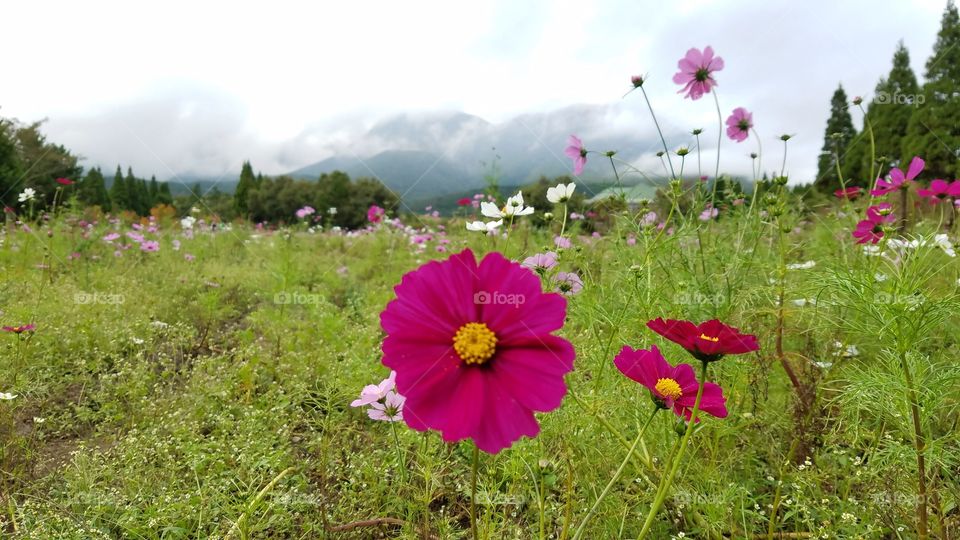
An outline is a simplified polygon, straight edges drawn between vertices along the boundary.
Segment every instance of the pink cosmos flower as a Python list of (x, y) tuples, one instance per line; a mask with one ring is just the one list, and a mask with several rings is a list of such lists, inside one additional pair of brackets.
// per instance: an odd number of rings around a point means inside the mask
[(66, 186), (73, 185), (75, 182), (68, 178), (57, 178), (56, 181), (58, 184)]
[(936, 204), (948, 198), (953, 198), (960, 197), (960, 180), (950, 182), (940, 179), (934, 179), (928, 188), (924, 189), (918, 189), (917, 194), (921, 197), (928, 198), (931, 205)]
[[(679, 364), (674, 368), (664, 358), (657, 347), (653, 346), (648, 350), (635, 350), (625, 345), (614, 361), (615, 365), (624, 375), (646, 387), (651, 393), (651, 397), (657, 406), (664, 409), (673, 409), (675, 414), (690, 420), (700, 386), (696, 378), (693, 367), (688, 364)], [(705, 382), (699, 410), (708, 413), (718, 418), (724, 418), (728, 415), (721, 387), (711, 382)]]
[(191, 254), (187, 253), (185, 254), (184, 255), (184, 259), (189, 262), (191, 262), (195, 260), (195, 256)]
[(296, 211), (295, 214), (298, 219), (303, 219), (315, 213), (315, 209), (310, 206), (304, 206)]
[(843, 189), (839, 189), (834, 192), (835, 197), (845, 199), (852, 201), (857, 199), (862, 194), (863, 190), (861, 187), (853, 186)]
[(901, 189), (905, 189), (909, 187), (909, 183), (913, 181), (923, 169), (926, 163), (919, 157), (914, 157), (910, 163), (906, 174), (899, 168), (893, 168), (890, 172), (889, 177), (889, 181), (878, 178), (876, 182), (876, 188), (870, 192), (872, 196), (881, 196)]
[[(382, 346), (384, 365), (396, 371), (396, 390), (405, 397), (403, 417), (408, 426), (419, 431), (438, 430), (447, 443), (471, 438), (480, 450), (495, 454), (523, 436), (534, 437), (540, 432), (534, 413), (556, 410), (567, 391), (563, 376), (573, 369), (575, 353), (571, 343), (551, 333), (562, 328), (566, 314), (566, 301), (561, 295), (543, 292), (541, 282), (531, 271), (493, 251), (478, 264), (470, 249), (442, 261), (432, 261), (405, 275), (395, 289), (396, 297), (381, 314), (381, 324), (386, 336)], [(523, 298), (523, 302), (477, 302), (478, 294)]]
[(753, 128), (752, 114), (742, 107), (736, 107), (731, 114), (726, 120), (727, 130), (728, 137), (737, 142), (743, 142), (748, 138), (750, 129)]
[(383, 402), (377, 401), (370, 403), (370, 407), (367, 411), (368, 417), (374, 420), (392, 422), (403, 421), (403, 406), (407, 398), (393, 391), (388, 391), (385, 396)]
[(142, 252), (156, 252), (160, 250), (159, 242), (155, 241), (145, 241), (140, 244), (140, 248)]
[(564, 272), (559, 272), (556, 277), (556, 291), (568, 296), (574, 295), (580, 292), (583, 287), (583, 283), (580, 277), (576, 273)]
[(29, 324), (13, 326), (3, 326), (1, 330), (12, 333), (19, 335), (28, 332), (33, 332), (36, 328), (35, 324)]
[(724, 66), (722, 58), (714, 56), (713, 47), (707, 46), (702, 52), (696, 48), (689, 49), (684, 57), (678, 61), (679, 72), (673, 76), (673, 81), (684, 86), (678, 93), (686, 93), (685, 97), (695, 100), (700, 99), (705, 94), (710, 92), (717, 83), (713, 77), (714, 72), (722, 70)]
[(564, 249), (569, 249), (573, 246), (571, 240), (565, 237), (557, 235), (554, 240), (554, 243), (557, 248)]
[(380, 223), (385, 215), (385, 210), (377, 205), (371, 205), (368, 210), (367, 214), (367, 218), (370, 223)]
[(350, 407), (360, 407), (369, 405), (385, 398), (388, 392), (395, 389), (396, 371), (391, 371), (390, 375), (385, 379), (376, 385), (367, 385), (361, 391), (359, 398), (350, 403)]
[(116, 240), (120, 238), (120, 234), (115, 232), (106, 235), (101, 239), (107, 243), (111, 243)]
[(858, 223), (856, 229), (852, 232), (852, 236), (858, 239), (856, 243), (861, 244), (869, 242), (876, 245), (883, 237), (885, 233), (883, 225), (895, 222), (896, 218), (892, 212), (892, 207), (890, 203), (883, 203), (879, 205), (872, 206), (867, 209), (866, 218)]
[(573, 174), (578, 177), (582, 172), (586, 162), (587, 151), (583, 146), (582, 141), (574, 135), (569, 135), (568, 145), (564, 152), (569, 157), (574, 160), (574, 167)]
[(521, 263), (521, 265), (537, 272), (543, 272), (557, 266), (557, 253), (553, 252), (545, 252), (528, 257)]
[(709, 221), (717, 217), (719, 213), (719, 209), (710, 206), (708, 202), (708, 207), (700, 213), (699, 218), (702, 221)]

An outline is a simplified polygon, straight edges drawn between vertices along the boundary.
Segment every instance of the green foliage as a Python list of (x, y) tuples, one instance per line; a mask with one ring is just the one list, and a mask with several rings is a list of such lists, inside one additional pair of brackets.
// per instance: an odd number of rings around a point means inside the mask
[(928, 59), (926, 67), (926, 80), (922, 92), (923, 102), (919, 104), (910, 119), (907, 139), (904, 144), (906, 160), (912, 155), (922, 155), (926, 162), (926, 171), (934, 177), (949, 179), (960, 177), (960, 89), (957, 84), (960, 79), (960, 14), (952, 0), (944, 13), (932, 56)]
[(241, 172), (238, 184), (234, 194), (234, 204), (237, 215), (245, 218), (249, 212), (248, 200), (250, 191), (256, 187), (258, 182), (254, 175), (252, 167), (249, 161), (244, 161)]
[(842, 86), (838, 86), (831, 99), (830, 117), (828, 118), (824, 142), (818, 162), (817, 178), (814, 183), (821, 192), (831, 192), (841, 187), (841, 180), (837, 170), (837, 161), (841, 164), (840, 169), (843, 174), (844, 180), (848, 182), (853, 168), (845, 162), (848, 151), (857, 134), (849, 110), (850, 103)]

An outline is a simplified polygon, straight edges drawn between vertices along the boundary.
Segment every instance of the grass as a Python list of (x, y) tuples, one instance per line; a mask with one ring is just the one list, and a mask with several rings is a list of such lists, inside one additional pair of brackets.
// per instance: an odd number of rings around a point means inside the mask
[[(397, 427), (406, 467), (401, 468), (390, 424), (373, 422), (349, 404), (363, 386), (381, 380), (379, 315), (403, 275), (428, 260), (447, 257), (435, 249), (444, 237), (447, 252), (497, 250), (516, 260), (551, 247), (553, 234), (521, 224), (505, 241), (462, 231), (463, 224), (409, 216), (409, 225), (435, 233), (422, 252), (401, 228), (386, 226), (367, 234), (260, 231), (237, 224), (230, 230), (199, 229), (188, 239), (177, 223), (159, 223), (160, 252), (140, 253), (135, 246), (118, 257), (101, 236), (130, 228), (104, 220), (86, 230), (69, 211), (28, 233), (8, 222), (0, 248), (0, 323), (36, 323), (34, 335), (0, 335), (0, 391), (19, 395), (0, 404), (0, 440), (3, 487), (2, 531), (17, 538), (467, 538), (469, 533), (471, 444), (443, 444), (438, 436)], [(760, 352), (714, 363), (709, 376), (724, 388), (730, 416), (706, 421), (696, 434), (650, 538), (906, 538), (916, 537), (917, 457), (904, 365), (911, 371), (922, 417), (931, 532), (942, 539), (960, 529), (957, 336), (958, 266), (936, 246), (896, 250), (885, 242), (882, 249), (899, 260), (867, 255), (848, 236), (856, 219), (852, 208), (808, 211), (791, 200), (786, 211), (731, 206), (713, 223), (679, 219), (672, 234), (662, 234), (630, 213), (621, 214), (601, 238), (574, 237), (574, 247), (561, 253), (561, 267), (580, 274), (586, 287), (568, 302), (568, 323), (560, 333), (574, 344), (578, 355), (562, 408), (539, 416), (543, 432), (495, 456), (480, 455), (477, 495), (479, 533), (484, 538), (570, 538), (610, 479), (652, 408), (648, 392), (620, 374), (611, 361), (622, 346), (659, 346), (671, 363), (692, 361), (680, 348), (646, 329), (645, 321), (660, 316), (700, 321), (715, 317), (759, 336)], [(661, 414), (650, 424), (636, 452), (586, 528), (583, 538), (636, 538), (679, 428), (672, 415)], [(931, 235), (937, 223), (920, 222), (912, 231)], [(788, 270), (786, 265), (810, 260), (815, 267)]]

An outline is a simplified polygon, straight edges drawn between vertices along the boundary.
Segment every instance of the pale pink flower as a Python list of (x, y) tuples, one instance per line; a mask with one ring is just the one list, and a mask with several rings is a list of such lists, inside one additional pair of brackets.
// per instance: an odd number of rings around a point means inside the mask
[(724, 66), (722, 58), (714, 56), (713, 47), (707, 46), (702, 52), (696, 48), (689, 49), (684, 57), (678, 61), (679, 72), (673, 76), (673, 81), (684, 86), (678, 93), (686, 93), (685, 97), (695, 100), (700, 99), (705, 94), (710, 92), (717, 83), (713, 77), (714, 72), (722, 70)]

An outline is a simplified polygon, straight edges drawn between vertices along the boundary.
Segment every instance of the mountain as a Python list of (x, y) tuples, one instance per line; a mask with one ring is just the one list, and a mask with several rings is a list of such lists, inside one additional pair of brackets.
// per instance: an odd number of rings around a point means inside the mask
[[(524, 185), (535, 181), (542, 176), (553, 177), (571, 174), (571, 161), (563, 152), (571, 133), (577, 133), (591, 151), (617, 150), (617, 158), (630, 162), (654, 152), (659, 139), (639, 138), (633, 129), (614, 129), (634, 113), (621, 104), (609, 105), (577, 105), (546, 112), (520, 115), (498, 124), (461, 112), (441, 112), (399, 115), (384, 120), (370, 128), (362, 137), (343, 146), (331, 149), (331, 157), (292, 171), (289, 175), (297, 178), (316, 179), (323, 173), (338, 170), (346, 172), (353, 178), (374, 177), (409, 201), (475, 190), (485, 185), (484, 177), (495, 173), (501, 185)], [(606, 158), (591, 153), (582, 180), (589, 182), (610, 182), (614, 176)]]

